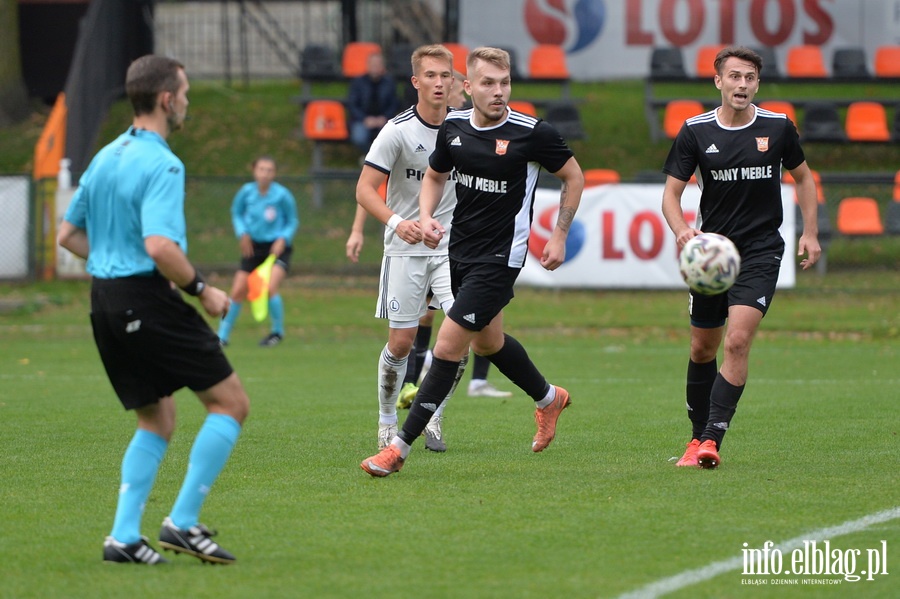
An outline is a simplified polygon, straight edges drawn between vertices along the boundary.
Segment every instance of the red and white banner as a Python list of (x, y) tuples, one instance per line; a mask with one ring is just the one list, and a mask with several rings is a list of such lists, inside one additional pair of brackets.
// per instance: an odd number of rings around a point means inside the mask
[(575, 79), (588, 81), (617, 78), (642, 78), (648, 76), (650, 51), (654, 47), (682, 47), (688, 74), (693, 74), (696, 49), (703, 45), (742, 45), (773, 48), (781, 62), (788, 46), (805, 44), (822, 46), (828, 61), (834, 48), (856, 46), (864, 48), (870, 60), (879, 45), (900, 43), (900, 0), (492, 0), (460, 0), (460, 42), (472, 47), (487, 45), (509, 48), (516, 52), (520, 69), (527, 74), (528, 53), (537, 44), (560, 44), (566, 51), (569, 70)]
[[(536, 195), (528, 259), (518, 279), (518, 284), (554, 288), (687, 289), (679, 273), (675, 238), (660, 211), (664, 185), (630, 184), (618, 184), (586, 188), (567, 240), (567, 259), (556, 271), (547, 271), (540, 266), (540, 255), (556, 221), (559, 204), (559, 192), (540, 188)], [(783, 186), (784, 220), (781, 230), (787, 244), (778, 283), (779, 288), (793, 287), (795, 283), (795, 216), (794, 191), (792, 186)], [(682, 205), (690, 223), (699, 208), (700, 190), (695, 184), (688, 184), (682, 199)]]

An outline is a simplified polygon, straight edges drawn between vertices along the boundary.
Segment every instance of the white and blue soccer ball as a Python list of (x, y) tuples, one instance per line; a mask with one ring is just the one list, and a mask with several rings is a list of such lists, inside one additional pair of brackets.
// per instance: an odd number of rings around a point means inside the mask
[(740, 271), (741, 257), (734, 243), (723, 235), (712, 233), (702, 233), (688, 240), (681, 252), (679, 266), (683, 279), (694, 292), (705, 295), (715, 295), (723, 293), (732, 287), (736, 280)]

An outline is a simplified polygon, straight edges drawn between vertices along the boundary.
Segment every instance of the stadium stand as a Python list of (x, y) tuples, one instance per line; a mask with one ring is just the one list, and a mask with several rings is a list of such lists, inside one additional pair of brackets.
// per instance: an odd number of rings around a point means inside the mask
[(372, 54), (381, 52), (382, 50), (379, 44), (372, 42), (351, 42), (346, 45), (342, 54), (341, 67), (343, 76), (348, 79), (360, 76), (366, 73), (366, 64), (368, 57)]
[(521, 100), (510, 100), (507, 105), (513, 110), (527, 114), (533, 116), (538, 116), (537, 110), (533, 102)]
[(570, 73), (568, 69), (565, 51), (561, 46), (552, 44), (540, 44), (533, 47), (529, 53), (528, 66), (528, 80), (561, 84), (561, 96), (565, 99), (570, 97), (569, 91)]
[(453, 42), (445, 42), (441, 43), (453, 54), (453, 65), (454, 69), (465, 75), (467, 71), (466, 62), (470, 49), (467, 45)]
[(824, 79), (830, 77), (826, 67), (821, 47), (814, 45), (799, 45), (790, 47), (787, 49), (786, 68), (787, 77), (794, 79)]
[(401, 83), (406, 83), (405, 80), (412, 76), (411, 56), (416, 47), (414, 44), (406, 43), (395, 43), (390, 48), (386, 55), (386, 67), (389, 73)]
[(518, 54), (514, 48), (504, 46), (499, 47), (504, 50), (509, 54), (510, 60), (510, 73), (512, 81), (515, 82), (522, 81), (525, 77), (520, 67)]
[(703, 104), (696, 100), (673, 100), (668, 103), (665, 109), (663, 120), (663, 131), (668, 138), (675, 139), (685, 120), (691, 117), (701, 114), (704, 110)]
[(832, 58), (832, 77), (836, 79), (847, 80), (867, 80), (871, 78), (866, 62), (866, 57), (865, 50), (860, 47), (853, 47), (851, 48), (842, 48), (834, 50)]
[(824, 102), (806, 104), (802, 129), (804, 141), (835, 142), (843, 142), (847, 141), (845, 130), (841, 123), (835, 104)]
[(888, 205), (887, 211), (885, 217), (885, 230), (887, 234), (894, 235), (900, 235), (900, 170), (898, 170), (895, 176), (892, 201)]
[(593, 187), (608, 184), (618, 183), (622, 180), (620, 174), (616, 169), (596, 168), (584, 170), (585, 187)]
[(882, 103), (867, 101), (858, 101), (850, 104), (846, 113), (845, 127), (848, 140), (853, 141), (884, 142), (890, 141), (891, 137), (888, 127), (886, 111)]
[(695, 76), (699, 78), (705, 78), (709, 79), (713, 78), (716, 74), (714, 63), (715, 58), (719, 51), (726, 46), (720, 45), (705, 45), (698, 48), (695, 60)]
[(346, 142), (350, 139), (347, 124), (346, 111), (342, 102), (336, 100), (322, 99), (317, 99), (308, 102), (305, 107), (303, 119), (303, 133), (305, 137), (313, 142), (313, 150), (311, 160), (310, 172), (313, 182), (313, 202), (316, 207), (321, 207), (323, 202), (322, 178), (329, 173), (324, 166), (324, 147), (325, 143)]
[(680, 48), (674, 47), (656, 47), (651, 50), (649, 78), (652, 80), (660, 81), (671, 80), (682, 80), (687, 79), (687, 74), (685, 70), (682, 52)]
[(783, 75), (779, 67), (777, 57), (774, 49), (770, 47), (755, 47), (754, 50), (761, 56), (763, 63), (763, 67), (760, 75), (761, 81), (768, 82), (776, 81), (782, 79)]
[(580, 118), (580, 114), (576, 105), (569, 102), (560, 102), (551, 104), (546, 108), (544, 118), (553, 125), (566, 140), (578, 140), (585, 139), (587, 135)]
[(841, 200), (838, 205), (837, 222), (837, 230), (839, 234), (850, 236), (868, 236), (884, 234), (884, 227), (880, 217), (878, 205), (875, 199), (868, 197), (849, 197)]
[(763, 101), (758, 104), (760, 108), (774, 112), (785, 114), (799, 129), (799, 126), (794, 105), (790, 101), (774, 100), (769, 100), (767, 101)]
[(336, 50), (330, 46), (319, 44), (309, 44), (301, 51), (299, 76), (301, 80), (301, 103), (313, 97), (312, 89), (314, 83), (339, 81), (343, 79), (341, 68)]
[(876, 48), (874, 62), (874, 73), (877, 78), (900, 78), (900, 45), (887, 45)]

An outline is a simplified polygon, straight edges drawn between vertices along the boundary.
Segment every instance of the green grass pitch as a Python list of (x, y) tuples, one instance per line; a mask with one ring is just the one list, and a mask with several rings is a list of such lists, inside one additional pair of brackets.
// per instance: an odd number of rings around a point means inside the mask
[[(377, 406), (375, 390), (376, 359), (386, 337), (384, 325), (371, 317), (376, 296), (372, 281), (349, 286), (293, 280), (285, 291), (289, 327), (284, 344), (267, 350), (255, 345), (268, 330), (243, 314), (227, 352), (251, 395), (252, 412), (232, 457), (204, 507), (201, 520), (221, 532), (217, 540), (239, 558), (233, 567), (209, 567), (190, 557), (168, 555), (174, 563), (161, 569), (102, 564), (102, 541), (112, 525), (121, 456), (134, 430), (134, 418), (119, 407), (95, 352), (87, 320), (87, 285), (74, 283), (5, 290), (0, 296), (21, 301), (23, 307), (0, 318), (0, 598), (164, 596), (225, 597), (616, 597), (690, 570), (740, 556), (742, 548), (796, 537), (900, 506), (897, 400), (900, 380), (896, 275), (873, 290), (854, 280), (855, 290), (830, 289), (805, 273), (797, 290), (779, 293), (752, 352), (750, 381), (722, 450), (723, 465), (716, 471), (677, 469), (670, 458), (680, 455), (690, 429), (683, 407), (687, 341), (684, 292), (563, 292), (520, 290), (506, 313), (507, 330), (519, 338), (547, 378), (570, 389), (574, 403), (561, 417), (556, 441), (541, 455), (529, 451), (534, 428), (532, 402), (519, 391), (509, 400), (477, 399), (458, 394), (446, 410), (447, 454), (431, 454), (419, 441), (403, 471), (386, 479), (371, 479), (357, 464), (375, 451)], [(770, 584), (750, 587), (738, 568), (674, 590), (670, 597), (900, 597), (900, 519), (894, 519), (831, 539), (832, 547), (867, 549), (887, 541), (887, 576), (826, 587), (789, 587)], [(179, 424), (145, 511), (143, 530), (153, 543), (181, 482), (190, 445), (205, 413), (190, 392), (178, 392)], [(493, 369), (492, 382), (505, 389), (513, 386)]]

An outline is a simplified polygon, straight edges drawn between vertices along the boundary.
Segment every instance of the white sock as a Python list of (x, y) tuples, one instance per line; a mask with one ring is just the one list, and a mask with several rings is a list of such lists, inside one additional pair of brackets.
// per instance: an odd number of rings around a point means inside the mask
[(540, 401), (536, 402), (536, 407), (541, 409), (546, 407), (552, 403), (555, 399), (556, 395), (556, 387), (550, 384), (549, 390), (546, 396)]
[(398, 448), (400, 451), (402, 459), (406, 459), (410, 452), (411, 446), (398, 437), (396, 437), (392, 440), (391, 444)]
[(380, 355), (378, 367), (378, 395), (381, 417), (393, 415), (396, 420), (396, 401), (405, 374), (408, 355), (401, 358), (393, 357), (386, 344)]

